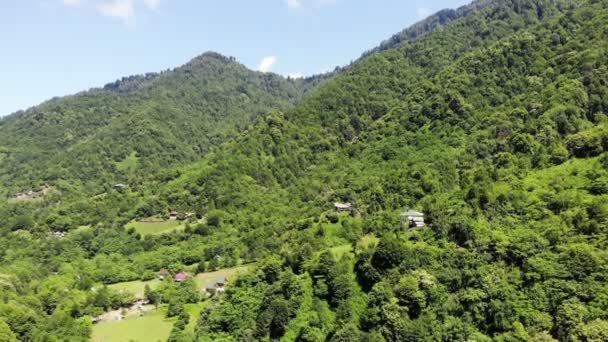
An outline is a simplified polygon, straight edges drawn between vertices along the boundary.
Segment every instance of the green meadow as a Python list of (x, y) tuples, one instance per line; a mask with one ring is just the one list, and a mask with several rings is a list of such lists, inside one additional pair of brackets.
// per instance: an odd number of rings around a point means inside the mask
[[(239, 274), (245, 272), (250, 269), (253, 265), (244, 265), (210, 272), (201, 273), (194, 276), (195, 281), (200, 288), (203, 289), (208, 285), (212, 284), (219, 278), (226, 277), (230, 279)], [(157, 279), (154, 279), (149, 281), (132, 281), (119, 283), (108, 285), (109, 288), (115, 291), (125, 291), (133, 294), (139, 297), (143, 296), (145, 286), (149, 285), (151, 289), (154, 289), (160, 285), (161, 281)]]
[(136, 221), (128, 223), (126, 226), (127, 229), (131, 228), (135, 229), (137, 233), (141, 234), (142, 236), (166, 233), (184, 229), (186, 224), (181, 221), (175, 220), (166, 220), (160, 221)]
[[(92, 339), (93, 342), (129, 342), (133, 341), (140, 342), (149, 342), (166, 341), (174, 324), (175, 318), (168, 319), (166, 316), (167, 306), (161, 306), (159, 309), (146, 313), (143, 317), (133, 316), (120, 321), (112, 321), (104, 322), (94, 325)], [(199, 315), (206, 303), (202, 302), (197, 304), (185, 304), (186, 311), (190, 314), (190, 321), (186, 328), (187, 331), (193, 332)]]

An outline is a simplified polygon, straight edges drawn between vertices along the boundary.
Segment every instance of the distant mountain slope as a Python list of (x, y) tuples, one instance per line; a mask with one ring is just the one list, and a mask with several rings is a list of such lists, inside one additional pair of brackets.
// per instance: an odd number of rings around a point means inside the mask
[[(405, 29), (389, 38), (373, 49), (364, 53), (364, 57), (374, 53), (394, 48), (405, 43), (412, 41), (443, 27), (454, 21), (471, 15), (478, 11), (486, 9), (493, 11), (495, 16), (502, 15), (505, 19), (514, 14), (521, 15), (521, 24), (528, 23), (536, 17), (541, 19), (555, 14), (561, 8), (566, 8), (569, 4), (565, 1), (545, 0), (537, 4), (541, 6), (524, 1), (502, 0), (503, 7), (496, 7), (496, 0), (476, 0), (470, 4), (462, 6), (457, 9), (444, 9), (428, 17)], [(551, 4), (557, 5), (557, 7), (552, 6)]]
[[(210, 208), (214, 224), (201, 230), (201, 234), (241, 240), (239, 256), (253, 260), (274, 254), (261, 268), (200, 319), (198, 337), (203, 341), (230, 336), (235, 339), (274, 339), (331, 340), (336, 336), (350, 340), (414, 341), (423, 340), (475, 340), (479, 341), (602, 340), (606, 335), (606, 249), (608, 216), (608, 131), (606, 127), (608, 108), (607, 36), (608, 1), (528, 1), (496, 1), (471, 15), (453, 21), (444, 28), (392, 49), (372, 54), (320, 87), (293, 109), (259, 118), (255, 126), (166, 185), (162, 199), (151, 202), (160, 213), (168, 207)], [(424, 211), (430, 227), (423, 230), (408, 230), (398, 214), (409, 207)], [(356, 246), (366, 232), (383, 237), (378, 244), (334, 260), (336, 245)], [(352, 202), (350, 217), (336, 215), (332, 202)], [(225, 318), (238, 311), (238, 321)], [(323, 315), (326, 320), (306, 320)]]
[(0, 179), (13, 190), (60, 179), (99, 185), (109, 181), (140, 182), (141, 177), (178, 164), (196, 160), (250, 123), (258, 115), (273, 110), (285, 109), (297, 102), (302, 95), (306, 83), (302, 80), (289, 80), (275, 74), (250, 71), (233, 59), (214, 53), (205, 53), (183, 66), (167, 72), (126, 78), (101, 88), (47, 102), (23, 112), (17, 113), (0, 120), (0, 149), (21, 152), (9, 155), (0, 166)]

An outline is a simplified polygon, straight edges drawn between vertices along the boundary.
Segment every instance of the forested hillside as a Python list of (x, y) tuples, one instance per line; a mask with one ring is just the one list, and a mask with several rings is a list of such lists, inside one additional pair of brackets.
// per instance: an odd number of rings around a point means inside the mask
[[(151, 279), (161, 270), (200, 272), (253, 263), (249, 272), (229, 282), (226, 292), (206, 300), (193, 332), (186, 329), (188, 318), (179, 314), (168, 341), (603, 341), (608, 340), (607, 264), (608, 188), (608, 21), (608, 0), (498, 0), (478, 1), (421, 34), (407, 35), (375, 50), (315, 87), (302, 86), (309, 91), (294, 108), (276, 107), (256, 117), (244, 131), (205, 154), (200, 161), (158, 175), (148, 189), (116, 190), (55, 207), (48, 197), (38, 203), (14, 203), (0, 207), (0, 217), (7, 217), (0, 235), (0, 284), (4, 298), (0, 306), (0, 334), (26, 341), (87, 340), (91, 330), (91, 317), (129, 302), (127, 297), (102, 284)], [(129, 219), (165, 215), (171, 209), (195, 213), (184, 228), (163, 234), (142, 236), (136, 229), (123, 227)], [(170, 309), (199, 301), (188, 284), (172, 284), (146, 291), (146, 298)], [(107, 97), (138, 92), (163, 75), (106, 87)], [(425, 227), (413, 228), (400, 214), (412, 208), (425, 214)], [(350, 210), (335, 212), (334, 202), (351, 202)], [(64, 238), (47, 237), (49, 230), (69, 230)]]
[(205, 53), (181, 67), (166, 72), (124, 78), (99, 89), (49, 101), (26, 111), (17, 113), (0, 120), (0, 151), (14, 152), (4, 159), (0, 168), (0, 178), (11, 193), (46, 184), (62, 187), (66, 192), (75, 191), (98, 192), (115, 183), (142, 184), (147, 176), (196, 160), (244, 128), (258, 115), (274, 109), (285, 109), (297, 102), (305, 87), (305, 80), (288, 80), (274, 74), (250, 71), (233, 59), (214, 53)]

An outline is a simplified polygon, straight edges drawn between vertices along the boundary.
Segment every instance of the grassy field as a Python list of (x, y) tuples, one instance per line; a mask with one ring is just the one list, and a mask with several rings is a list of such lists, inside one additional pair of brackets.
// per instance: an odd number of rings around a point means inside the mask
[[(227, 277), (230, 279), (240, 273), (247, 271), (252, 265), (244, 265), (231, 268), (224, 269), (212, 272), (200, 273), (195, 276), (195, 281), (203, 291), (207, 285), (213, 284), (218, 278)], [(144, 289), (147, 283), (151, 289), (156, 288), (162, 282), (156, 279), (155, 279), (148, 281), (134, 281), (119, 283), (108, 285), (109, 288), (116, 291), (121, 291), (121, 290), (129, 292), (139, 297), (143, 297)]]
[(205, 301), (198, 304), (186, 304), (185, 307), (186, 313), (187, 311), (190, 316), (190, 320), (187, 326), (186, 327), (186, 331), (189, 331), (194, 332), (196, 325), (197, 322), (201, 312), (204, 308), (208, 302), (206, 301)]
[[(93, 342), (128, 342), (132, 341), (143, 342), (147, 342), (166, 341), (172, 329), (175, 318), (169, 319), (165, 317), (167, 308), (164, 306), (158, 309), (148, 313), (142, 317), (130, 317), (120, 321), (114, 321), (104, 322), (94, 325), (92, 339)], [(198, 304), (188, 304), (185, 306), (186, 310), (190, 315), (190, 321), (186, 329), (190, 331), (194, 331), (199, 314), (207, 303), (203, 302)]]
[(144, 317), (130, 317), (120, 321), (112, 321), (99, 323), (93, 326), (92, 342), (125, 342), (136, 341), (147, 342), (166, 341), (169, 335), (173, 325), (173, 319), (169, 319), (165, 318), (166, 307), (161, 309), (147, 313)]
[(127, 229), (134, 228), (137, 232), (143, 236), (147, 235), (156, 234), (160, 234), (180, 230), (185, 228), (185, 224), (183, 222), (176, 220), (166, 220), (162, 221), (136, 221), (128, 223), (126, 226)]
[(239, 266), (231, 268), (225, 269), (220, 270), (212, 272), (201, 273), (195, 276), (195, 281), (201, 288), (205, 288), (207, 285), (214, 284), (217, 279), (226, 277), (231, 279), (235, 276), (248, 270), (252, 265), (242, 265), (244, 266)]
[(117, 291), (125, 291), (133, 294), (139, 297), (143, 297), (144, 290), (146, 283), (153, 289), (157, 287), (160, 283), (160, 281), (156, 279), (148, 281), (133, 281), (114, 284), (107, 286), (111, 289)]
[[(166, 310), (166, 306), (161, 306), (159, 309), (148, 313), (142, 317), (135, 316), (127, 318), (121, 321), (110, 321), (97, 324), (93, 326), (92, 342), (128, 342), (132, 341), (143, 342), (147, 342), (166, 341), (172, 328), (174, 320), (165, 318)], [(247, 271), (253, 265), (245, 265), (236, 267), (198, 274), (194, 279), (202, 291), (207, 285), (212, 284), (219, 278), (226, 277), (232, 279), (240, 273)], [(152, 288), (158, 287), (161, 282), (157, 279), (149, 281), (136, 281), (126, 282), (109, 285), (110, 288), (117, 291), (122, 289), (142, 297), (146, 283)], [(198, 304), (190, 304), (186, 305), (186, 311), (190, 314), (191, 318), (187, 328), (190, 331), (194, 331), (195, 325), (201, 311), (207, 303), (203, 302)]]

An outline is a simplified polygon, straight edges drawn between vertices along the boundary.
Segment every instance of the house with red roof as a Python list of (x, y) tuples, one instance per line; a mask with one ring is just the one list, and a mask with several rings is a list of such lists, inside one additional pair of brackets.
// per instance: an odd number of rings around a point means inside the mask
[(189, 277), (189, 275), (185, 272), (180, 272), (175, 275), (174, 280), (177, 282), (182, 282), (188, 279)]

